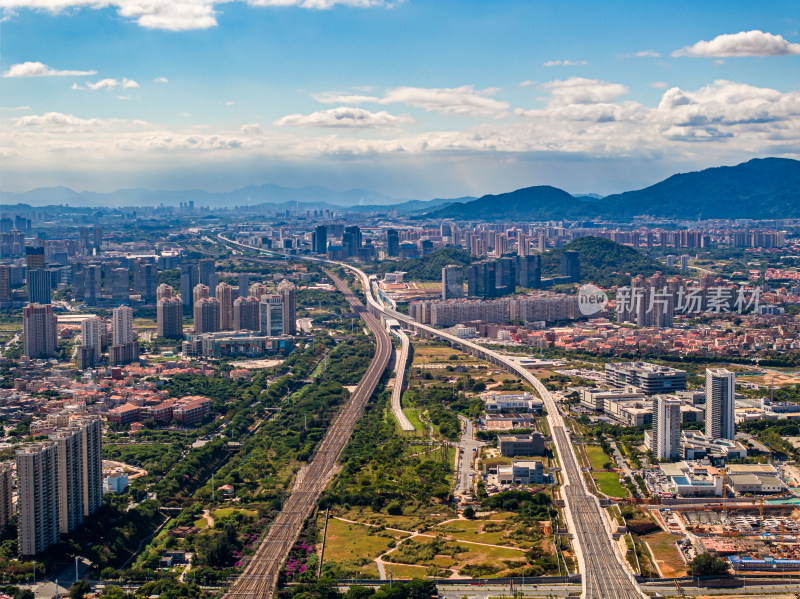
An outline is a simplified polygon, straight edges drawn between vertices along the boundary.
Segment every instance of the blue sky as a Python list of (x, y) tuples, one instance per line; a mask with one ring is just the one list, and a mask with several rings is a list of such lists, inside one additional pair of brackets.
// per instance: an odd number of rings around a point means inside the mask
[(400, 197), (477, 195), (549, 183), (574, 192), (610, 193), (652, 183), (670, 174), (771, 155), (797, 158), (800, 149), (800, 15), (796, 2), (629, 2), (483, 2), (344, 0), (256, 0), (221, 2), (210, 0), (0, 0), (0, 103), (0, 189), (18, 191), (51, 184), (100, 191), (127, 187), (232, 189), (254, 183), (319, 184), (341, 189), (363, 187)]

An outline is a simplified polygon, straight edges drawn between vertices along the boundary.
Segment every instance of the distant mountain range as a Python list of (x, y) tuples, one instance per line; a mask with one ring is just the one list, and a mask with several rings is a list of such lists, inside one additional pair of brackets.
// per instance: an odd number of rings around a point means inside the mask
[(78, 192), (66, 187), (55, 187), (39, 188), (23, 193), (2, 192), (2, 202), (7, 205), (16, 203), (37, 206), (65, 204), (82, 207), (92, 206), (97, 207), (156, 206), (161, 204), (174, 206), (191, 201), (197, 206), (220, 207), (271, 205), (278, 206), (295, 204), (309, 209), (318, 208), (340, 209), (346, 207), (377, 208), (392, 205), (403, 210), (428, 209), (432, 206), (440, 206), (454, 200), (434, 200), (430, 203), (391, 197), (374, 191), (359, 189), (340, 191), (318, 186), (307, 186), (299, 188), (286, 187), (274, 184), (248, 186), (228, 192), (211, 192), (196, 189), (175, 191), (136, 189), (124, 189), (108, 193)]
[(678, 174), (647, 188), (604, 197), (591, 193), (572, 196), (563, 190), (547, 185), (524, 188), (508, 193), (480, 197), (438, 198), (426, 201), (395, 198), (375, 191), (360, 189), (338, 191), (318, 186), (295, 188), (272, 184), (252, 185), (228, 192), (210, 192), (202, 190), (158, 191), (143, 189), (126, 189), (108, 193), (78, 192), (66, 187), (45, 187), (22, 193), (0, 192), (0, 203), (7, 209), (16, 204), (38, 207), (54, 205), (68, 205), (79, 209), (166, 205), (174, 206), (191, 201), (198, 207), (205, 206), (214, 208), (244, 206), (283, 210), (305, 210), (322, 209), (373, 212), (387, 212), (393, 209), (403, 215), (416, 214), (437, 218), (469, 220), (594, 220), (601, 219), (622, 220), (637, 216), (684, 219), (713, 218), (763, 218), (800, 217), (800, 161), (780, 158), (752, 159), (736, 166), (712, 168), (697, 172)]
[(427, 213), (429, 217), (471, 220), (535, 220), (568, 219), (581, 220), (604, 219), (620, 220), (638, 216), (684, 219), (719, 218), (784, 218), (800, 216), (800, 161), (780, 158), (754, 159), (736, 166), (711, 168), (702, 171), (675, 175), (645, 189), (617, 194), (598, 199), (593, 195), (573, 196), (562, 190), (551, 186), (535, 186), (497, 195), (487, 195), (470, 202), (455, 204)]

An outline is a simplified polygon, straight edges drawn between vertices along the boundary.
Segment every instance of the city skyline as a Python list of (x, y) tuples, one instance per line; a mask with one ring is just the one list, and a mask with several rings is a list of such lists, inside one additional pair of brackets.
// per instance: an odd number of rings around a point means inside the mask
[(1, 44), (3, 191), (22, 191), (45, 185), (66, 185), (78, 190), (108, 191), (125, 188), (229, 190), (251, 184), (322, 185), (337, 189), (366, 188), (397, 197), (479, 195), (539, 184), (557, 185), (573, 193), (612, 193), (651, 184), (668, 175), (765, 156), (798, 157), (800, 21), (791, 18), (791, 2), (778, 2), (757, 11), (742, 3), (710, 3), (641, 9), (627, 1), (609, 8), (582, 3), (556, 8), (536, 3), (440, 3), (351, 1), (333, 2), (209, 2), (112, 2), (88, 5), (82, 0), (1, 0), (3, 37)]

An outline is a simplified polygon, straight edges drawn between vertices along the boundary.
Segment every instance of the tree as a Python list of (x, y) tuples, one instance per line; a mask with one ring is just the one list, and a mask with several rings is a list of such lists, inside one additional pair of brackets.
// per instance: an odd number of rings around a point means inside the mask
[(613, 465), (613, 463), (609, 461), (603, 464), (603, 469), (609, 471), (612, 469)]
[(475, 514), (475, 512), (472, 506), (468, 506), (464, 509), (463, 514), (465, 518), (470, 519), (474, 518)]
[(690, 571), (693, 576), (720, 576), (729, 574), (729, 566), (727, 561), (721, 558), (718, 558), (708, 553), (701, 553), (696, 556), (690, 564)]
[(70, 599), (84, 599), (85, 595), (91, 590), (91, 587), (87, 581), (83, 580), (79, 580), (72, 584), (69, 590), (69, 595)]

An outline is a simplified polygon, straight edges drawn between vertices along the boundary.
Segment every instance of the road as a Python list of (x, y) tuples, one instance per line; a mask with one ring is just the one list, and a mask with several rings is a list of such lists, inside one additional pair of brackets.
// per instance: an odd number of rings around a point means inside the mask
[(473, 483), (475, 474), (474, 469), (474, 455), (484, 443), (475, 439), (474, 432), (474, 426), (472, 420), (460, 415), (458, 417), (464, 425), (461, 438), (457, 446), (460, 452), (460, 456), (458, 461), (457, 480), (455, 491), (456, 495), (463, 495), (469, 492), (473, 487)]
[(402, 391), (405, 381), (410, 343), (408, 335), (398, 327), (392, 327), (391, 332), (397, 336), (401, 342), (401, 349), (395, 369), (395, 373), (394, 386), (392, 390), (391, 405), (394, 416), (401, 428), (405, 431), (414, 431), (415, 428), (403, 411), (401, 404)]
[[(549, 391), (532, 373), (513, 360), (494, 351), (430, 326), (419, 323), (408, 316), (392, 309), (374, 297), (372, 284), (377, 278), (368, 276), (353, 265), (310, 256), (297, 257), (325, 264), (332, 263), (352, 271), (361, 281), (369, 310), (375, 314), (398, 320), (405, 328), (415, 330), (422, 336), (442, 339), (470, 354), (501, 366), (526, 380), (538, 393), (544, 402), (551, 433), (562, 467), (564, 477), (561, 493), (566, 505), (566, 514), (581, 570), (584, 599), (642, 599), (644, 596), (633, 576), (624, 567), (614, 545), (612, 537), (610, 520), (605, 516), (597, 498), (588, 491), (567, 432), (567, 428), (557, 405)], [(219, 238), (229, 243), (265, 253), (278, 253), (253, 248), (226, 238), (219, 234)]]
[(381, 322), (369, 313), (344, 282), (332, 274), (327, 273), (345, 296), (354, 312), (358, 313), (375, 336), (376, 340), (375, 354), (363, 378), (334, 422), (328, 429), (312, 461), (299, 472), (291, 494), (259, 545), (255, 554), (224, 596), (228, 599), (251, 598), (268, 598), (273, 596), (281, 567), (300, 534), (304, 522), (312, 513), (322, 492), (335, 473), (339, 456), (350, 439), (353, 429), (369, 399), (372, 395), (388, 365), (392, 350), (391, 340)]

